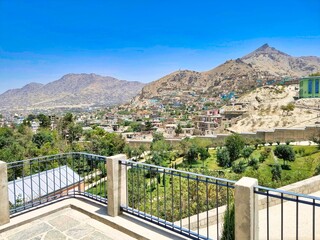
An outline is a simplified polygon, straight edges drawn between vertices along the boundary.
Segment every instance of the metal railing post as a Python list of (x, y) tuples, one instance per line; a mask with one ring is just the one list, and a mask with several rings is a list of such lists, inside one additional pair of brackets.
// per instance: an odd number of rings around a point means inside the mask
[(10, 222), (9, 204), (8, 191), (8, 186), (7, 167), (7, 163), (0, 161), (0, 225), (3, 225)]
[(107, 157), (107, 161), (106, 165), (107, 169), (107, 181), (108, 185), (107, 190), (108, 190), (107, 194), (108, 202), (108, 215), (114, 217), (120, 215), (120, 207), (122, 204), (126, 205), (126, 175), (127, 173), (125, 165), (120, 165), (119, 161), (126, 160), (126, 154), (120, 154), (111, 157)]
[(258, 180), (253, 178), (245, 177), (236, 182), (235, 187), (235, 231), (235, 240), (241, 240), (245, 239), (250, 240), (254, 240), (259, 239), (259, 225), (258, 210), (259, 212), (258, 203), (258, 196), (254, 193), (254, 189), (258, 184)]

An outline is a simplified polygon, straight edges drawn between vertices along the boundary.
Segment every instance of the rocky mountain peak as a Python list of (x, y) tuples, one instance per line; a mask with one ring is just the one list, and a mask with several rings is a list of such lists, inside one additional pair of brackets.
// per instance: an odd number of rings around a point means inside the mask
[(23, 87), (24, 88), (33, 88), (42, 87), (43, 85), (44, 84), (33, 82), (32, 82), (28, 84)]
[(257, 49), (262, 49), (260, 50), (266, 49), (270, 47), (268, 43), (263, 44), (260, 48)]
[(262, 56), (284, 56), (289, 57), (291, 56), (287, 54), (280, 51), (275, 48), (270, 46), (266, 43), (267, 44), (263, 44), (263, 45), (252, 52), (248, 54), (241, 58), (242, 60), (246, 60), (252, 58), (256, 58)]
[(187, 103), (192, 103), (194, 99), (183, 92), (192, 91), (196, 91), (199, 96), (211, 98), (215, 96), (219, 96), (220, 93), (233, 91), (238, 94), (242, 94), (255, 88), (263, 81), (265, 83), (270, 80), (280, 80), (284, 77), (302, 77), (314, 72), (320, 71), (320, 58), (311, 56), (305, 57), (293, 57), (276, 49), (266, 43), (244, 57), (233, 60), (228, 60), (222, 64), (210, 70), (203, 72), (198, 72), (186, 70), (174, 72), (160, 79), (150, 83), (144, 87), (140, 94), (134, 100), (135, 104), (142, 105), (154, 98), (163, 100), (165, 102), (169, 102), (173, 99)]

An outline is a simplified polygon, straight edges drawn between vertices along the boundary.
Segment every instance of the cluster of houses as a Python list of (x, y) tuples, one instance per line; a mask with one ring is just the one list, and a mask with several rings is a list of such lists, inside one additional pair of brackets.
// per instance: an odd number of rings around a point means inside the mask
[[(235, 93), (221, 93), (220, 96), (211, 98), (202, 96), (198, 90), (186, 90), (179, 93), (173, 93), (169, 94), (162, 99), (146, 99), (142, 106), (135, 106), (134, 103), (103, 109), (97, 109), (90, 111), (79, 111), (73, 115), (76, 116), (76, 122), (82, 125), (84, 131), (92, 129), (93, 126), (98, 126), (108, 132), (114, 132), (124, 135), (127, 139), (148, 140), (152, 139), (152, 133), (156, 131), (162, 133), (167, 138), (178, 138), (189, 137), (194, 135), (211, 136), (228, 132), (226, 130), (247, 114), (246, 110), (249, 103), (243, 103), (235, 100), (237, 97)], [(318, 97), (319, 89), (319, 76), (300, 79), (300, 97)], [(17, 125), (22, 124), (25, 118), (22, 114), (10, 114), (0, 117), (0, 126), (4, 126)], [(60, 114), (50, 115), (52, 129), (56, 128), (59, 118), (63, 116), (63, 111)], [(30, 123), (33, 132), (37, 132), (40, 126), (39, 120), (35, 119)], [(138, 128), (131, 127), (134, 123)], [(290, 84), (297, 84), (296, 80)]]

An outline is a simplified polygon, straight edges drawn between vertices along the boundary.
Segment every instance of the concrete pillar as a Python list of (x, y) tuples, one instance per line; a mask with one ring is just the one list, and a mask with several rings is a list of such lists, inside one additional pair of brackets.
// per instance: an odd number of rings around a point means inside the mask
[(108, 215), (114, 217), (120, 215), (120, 205), (127, 205), (127, 189), (126, 185), (127, 177), (127, 169), (125, 165), (120, 165), (119, 161), (126, 160), (126, 154), (120, 154), (111, 157), (107, 157), (106, 163), (107, 173), (108, 192), (107, 196), (108, 200)]
[(9, 207), (8, 188), (7, 168), (7, 163), (0, 161), (0, 225), (5, 225), (3, 224), (9, 223), (10, 219)]
[(254, 194), (254, 187), (258, 185), (258, 180), (253, 178), (244, 177), (235, 183), (235, 240), (241, 240), (245, 239), (250, 240), (257, 240), (259, 237), (259, 233), (258, 228), (259, 224), (258, 219), (258, 198), (257, 194)]

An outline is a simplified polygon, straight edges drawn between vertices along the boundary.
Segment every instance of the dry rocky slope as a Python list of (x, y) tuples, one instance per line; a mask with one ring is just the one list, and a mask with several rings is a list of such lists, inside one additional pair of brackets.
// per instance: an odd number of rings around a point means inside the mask
[(0, 109), (13, 110), (41, 109), (56, 108), (71, 108), (97, 106), (105, 105), (106, 106), (118, 104), (122, 104), (129, 101), (132, 98), (141, 90), (144, 85), (143, 83), (120, 80), (110, 77), (106, 77), (93, 74), (67, 74), (60, 79), (47, 84), (31, 83), (20, 89), (9, 90), (0, 95)]
[(320, 71), (320, 58), (311, 56), (307, 57), (293, 57), (265, 44), (253, 52), (241, 58), (234, 60), (230, 60), (211, 70), (204, 72), (199, 72), (187, 70), (179, 71), (174, 72), (160, 79), (150, 83), (143, 88), (139, 95), (134, 98), (133, 103), (137, 105), (141, 105), (149, 99), (162, 99), (176, 96), (177, 92), (190, 91), (194, 91), (204, 97), (213, 97), (217, 96), (221, 93), (226, 92), (233, 91), (239, 94), (245, 93), (268, 81), (269, 80), (280, 80), (284, 77), (300, 77), (308, 75), (312, 73)]
[[(268, 130), (285, 127), (286, 128), (296, 128), (313, 125), (320, 120), (319, 113), (320, 99), (318, 98), (304, 99), (294, 100), (294, 98), (297, 94), (298, 85), (292, 85), (288, 86), (267, 86), (258, 88), (251, 92), (240, 97), (236, 102), (247, 103), (244, 107), (236, 104), (232, 106), (224, 106), (225, 110), (243, 110), (247, 111), (246, 116), (234, 124), (228, 129), (234, 132), (255, 132), (258, 130)], [(289, 103), (293, 103), (295, 106), (294, 110), (290, 112), (286, 112), (281, 109), (281, 106), (287, 105)]]

